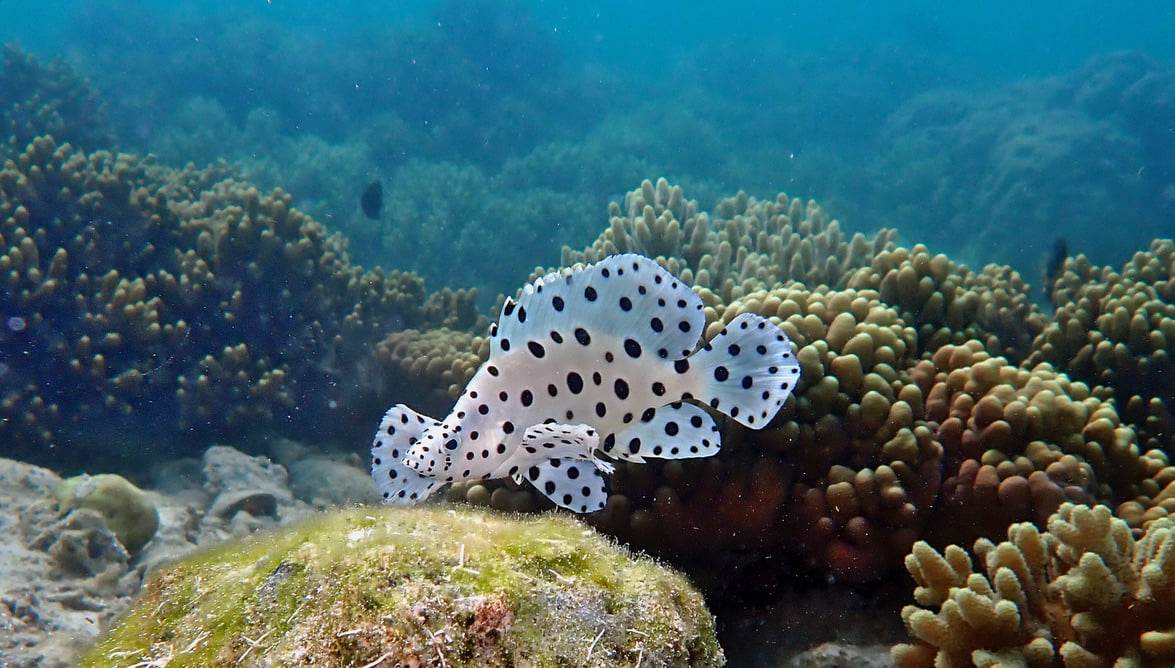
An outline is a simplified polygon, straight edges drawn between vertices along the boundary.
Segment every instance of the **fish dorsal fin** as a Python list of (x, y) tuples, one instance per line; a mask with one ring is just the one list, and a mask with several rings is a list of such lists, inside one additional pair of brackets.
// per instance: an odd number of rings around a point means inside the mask
[(634, 358), (644, 351), (663, 359), (676, 360), (687, 356), (695, 347), (703, 332), (704, 318), (702, 301), (690, 288), (649, 258), (634, 254), (613, 255), (597, 263), (543, 276), (525, 287), (519, 300), (507, 299), (497, 322), (491, 329), (491, 359), (513, 350), (529, 348), (536, 357), (543, 357), (550, 345), (566, 341), (588, 346), (594, 337), (607, 337), (621, 342)]
[(527, 481), (557, 505), (576, 513), (588, 513), (603, 509), (607, 500), (607, 489), (604, 473), (595, 462), (572, 459), (555, 458), (528, 466), (513, 475), (514, 480), (520, 484)]
[(647, 457), (671, 459), (705, 457), (715, 454), (721, 446), (721, 436), (713, 419), (700, 407), (685, 402), (675, 402), (646, 412), (628, 428), (616, 434), (611, 434), (604, 438), (601, 448), (605, 454), (617, 459), (640, 463)]
[(402, 463), (412, 446), (416, 444), (427, 429), (439, 424), (436, 420), (419, 414), (401, 403), (387, 411), (381, 421), (372, 446), (372, 476), (384, 502), (390, 504), (411, 504), (424, 500), (443, 483), (436, 478), (423, 476)]

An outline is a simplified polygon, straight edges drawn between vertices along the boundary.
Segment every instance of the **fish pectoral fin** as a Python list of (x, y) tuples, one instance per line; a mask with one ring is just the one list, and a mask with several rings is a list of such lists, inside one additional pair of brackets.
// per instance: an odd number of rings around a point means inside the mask
[(525, 430), (522, 441), (522, 446), (529, 458), (547, 459), (557, 458), (590, 459), (593, 451), (599, 446), (599, 434), (594, 428), (584, 424), (547, 423), (534, 425)]
[(558, 506), (576, 513), (587, 513), (599, 511), (605, 507), (608, 495), (605, 474), (594, 461), (579, 459), (554, 458), (533, 464), (516, 473), (513, 477), (520, 484), (527, 481)]

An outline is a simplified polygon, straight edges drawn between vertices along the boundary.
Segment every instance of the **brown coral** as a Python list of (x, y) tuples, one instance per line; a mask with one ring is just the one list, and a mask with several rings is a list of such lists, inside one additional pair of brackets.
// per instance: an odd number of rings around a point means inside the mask
[(1169, 450), (1175, 443), (1175, 427), (1168, 407), (1175, 402), (1175, 241), (1162, 239), (1153, 241), (1148, 252), (1139, 252), (1118, 272), (1094, 266), (1083, 256), (1068, 259), (1051, 293), (1058, 310), (1052, 323), (1035, 340), (1029, 362), (1047, 361), (1063, 369), (1073, 377), (1111, 388), (1125, 418), (1138, 429), (1144, 447)]
[(663, 177), (654, 184), (647, 180), (625, 197), (623, 208), (615, 202), (609, 206), (610, 226), (590, 247), (581, 252), (564, 247), (562, 265), (596, 261), (614, 253), (635, 252), (660, 259), (670, 271), (695, 287), (707, 288), (728, 303), (756, 290), (770, 289), (793, 280), (812, 287), (822, 285), (839, 288), (853, 271), (867, 264), (876, 253), (891, 246), (896, 232), (884, 228), (870, 239), (859, 233), (846, 240), (838, 221), (830, 218), (815, 201), (804, 202), (781, 193), (771, 200), (760, 200), (742, 193), (719, 202), (712, 216), (699, 210), (696, 201), (686, 199), (680, 187), (670, 185)]
[(13, 44), (0, 45), (0, 91), (4, 91), (3, 101), (0, 105), (0, 160), (18, 155), (30, 141), (41, 135), (52, 135), (60, 141), (91, 148), (106, 147), (112, 145), (113, 133), (105, 121), (106, 111), (105, 105), (87, 81), (78, 76), (62, 59), (43, 63)]
[(375, 356), (383, 368), (401, 383), (433, 391), (434, 396), (424, 398), (434, 403), (443, 404), (448, 400), (457, 398), (482, 362), (488, 357), (488, 339), (462, 331), (443, 327), (424, 331), (414, 329), (392, 332), (376, 346)]
[(1175, 525), (1168, 519), (1157, 520), (1137, 541), (1128, 526), (1103, 506), (1092, 507), (1064, 503), (1048, 521), (1048, 532), (1042, 535), (1032, 523), (1017, 524), (1008, 529), (1008, 540), (997, 545), (983, 538), (976, 542), (974, 552), (983, 560), (985, 573), (973, 573), (971, 561), (963, 549), (951, 544), (942, 554), (920, 541), (905, 562), (918, 585), (914, 598), (921, 607), (907, 606), (901, 614), (917, 644), (896, 646), (892, 654), (902, 668), (1006, 665), (1086, 667), (1099, 666), (1170, 666), (1175, 659)]
[[(1008, 268), (990, 266), (977, 273), (920, 247), (889, 249), (887, 233), (846, 243), (818, 207), (783, 197), (764, 203), (741, 194), (718, 205), (718, 226), (665, 180), (647, 182), (626, 197), (627, 216), (614, 204), (612, 226), (584, 253), (565, 252), (565, 261), (590, 261), (611, 252), (634, 251), (657, 255), (663, 265), (692, 282), (705, 307), (707, 339), (743, 312), (758, 313), (779, 324), (795, 342), (804, 373), (795, 394), (773, 423), (761, 431), (748, 430), (721, 417), (723, 449), (709, 459), (618, 463), (606, 509), (589, 520), (605, 531), (679, 561), (704, 561), (729, 551), (765, 555), (791, 552), (818, 570), (843, 580), (872, 580), (901, 562), (915, 540), (957, 541), (1002, 534), (1014, 522), (1045, 519), (1066, 501), (1119, 503), (1139, 527), (1175, 509), (1175, 470), (1157, 450), (1141, 454), (1133, 431), (1122, 422), (1107, 391), (1072, 380), (1049, 365), (1015, 366), (1045, 318), (1028, 299), (1028, 287)], [(477, 338), (433, 331), (389, 337), (400, 366), (415, 365), (441, 393), (458, 389), (451, 380), (473, 371)], [(511, 482), (486, 481), (453, 487), (449, 496), (510, 511), (547, 506), (546, 500)], [(786, 265), (774, 252), (799, 247)], [(833, 262), (804, 263), (814, 253)]]
[(1002, 358), (989, 356), (975, 340), (966, 345), (941, 347), (929, 361), (920, 362), (912, 372), (927, 390), (927, 419), (938, 425), (937, 434), (945, 449), (947, 474), (935, 520), (938, 536), (958, 541), (996, 535), (1012, 522), (1030, 520), (1043, 523), (1062, 501), (1121, 500), (1138, 494), (1153, 495), (1160, 490), (1151, 478), (1165, 467), (1166, 461), (1140, 455), (1133, 431), (1122, 425), (1112, 403), (1043, 363), (1030, 370), (1013, 366)]
[(279, 190), (267, 195), (233, 177), (225, 168), (170, 170), (130, 155), (96, 152), (88, 155), (40, 137), (0, 173), (0, 299), (8, 325), (2, 333), (6, 344), (24, 354), (7, 359), (0, 408), (0, 438), (24, 444), (22, 455), (43, 459), (51, 447), (98, 445), (109, 431), (124, 430), (133, 437), (152, 438), (178, 433), (223, 433), (264, 423), (275, 427), (330, 412), (370, 357), (370, 347), (388, 331), (413, 326), (470, 326), (478, 320), (471, 293), (447, 291), (428, 296), (418, 276), (396, 272), (365, 271), (351, 263), (342, 239), (290, 205), (290, 196)]
[(979, 340), (989, 352), (1017, 362), (1028, 354), (1033, 337), (1043, 329), (1046, 320), (1030, 299), (1028, 286), (1015, 271), (1006, 266), (988, 265), (978, 274), (940, 254), (932, 256), (924, 245), (916, 245), (912, 249), (900, 248), (878, 252), (870, 266), (857, 270), (847, 282), (848, 287), (877, 289), (883, 302), (897, 308), (906, 322), (918, 329), (920, 352), (932, 353), (943, 345), (963, 343), (970, 340)]

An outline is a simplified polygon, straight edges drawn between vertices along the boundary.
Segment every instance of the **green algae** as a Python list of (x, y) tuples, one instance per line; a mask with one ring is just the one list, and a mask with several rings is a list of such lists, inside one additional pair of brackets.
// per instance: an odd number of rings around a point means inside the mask
[(81, 666), (99, 668), (153, 661), (170, 667), (238, 665), (396, 666), (633, 666), (721, 666), (725, 660), (714, 636), (714, 624), (699, 595), (683, 577), (647, 558), (634, 555), (566, 515), (504, 516), (467, 508), (432, 507), (403, 509), (360, 508), (318, 516), (300, 525), (206, 550), (155, 574), (136, 604), (82, 661)]

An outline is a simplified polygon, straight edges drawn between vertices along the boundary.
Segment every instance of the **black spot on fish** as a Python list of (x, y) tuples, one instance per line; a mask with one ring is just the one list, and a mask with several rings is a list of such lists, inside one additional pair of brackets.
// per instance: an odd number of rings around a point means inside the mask
[(369, 219), (375, 220), (379, 218), (382, 210), (383, 200), (383, 189), (380, 180), (373, 180), (363, 191), (360, 198), (361, 209)]
[(582, 328), (576, 328), (574, 331), (575, 338), (580, 344), (585, 346), (590, 344), (591, 338), (587, 331)]
[(635, 359), (640, 357), (642, 350), (640, 344), (635, 340), (631, 338), (627, 338), (624, 342), (624, 348), (626, 353), (631, 357)]
[(629, 393), (629, 387), (626, 380), (617, 378), (614, 383), (614, 390), (617, 397), (622, 400), (628, 399)]
[(568, 387), (573, 394), (577, 394), (581, 392), (584, 385), (582, 377), (577, 372), (570, 372), (567, 376), (567, 383)]

